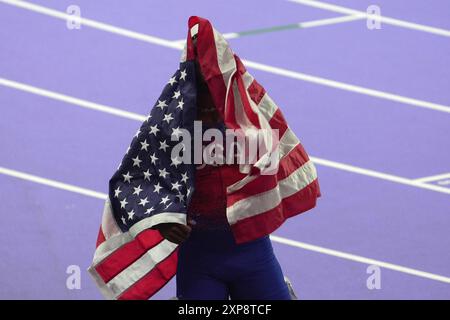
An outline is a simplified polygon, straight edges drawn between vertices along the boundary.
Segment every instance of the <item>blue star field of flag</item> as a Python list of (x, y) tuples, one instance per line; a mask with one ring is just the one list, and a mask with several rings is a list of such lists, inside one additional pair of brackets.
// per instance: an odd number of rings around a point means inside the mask
[(195, 66), (192, 61), (180, 63), (180, 67), (169, 80), (147, 118), (136, 133), (118, 169), (109, 182), (109, 194), (115, 218), (122, 231), (126, 231), (137, 222), (149, 217), (166, 212), (187, 214), (187, 208), (194, 189), (194, 179), (195, 165), (183, 163), (179, 157), (171, 156), (172, 148), (180, 141), (172, 141), (171, 136), (180, 136), (180, 129), (186, 129), (193, 135), (193, 125), (196, 115), (196, 89)]

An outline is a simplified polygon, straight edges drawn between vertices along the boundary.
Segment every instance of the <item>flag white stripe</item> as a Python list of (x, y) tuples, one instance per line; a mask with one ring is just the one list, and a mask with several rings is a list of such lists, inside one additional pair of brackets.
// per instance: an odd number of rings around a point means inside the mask
[(231, 82), (229, 81), (233, 74), (236, 72), (237, 68), (233, 53), (229, 47), (229, 46), (223, 35), (218, 32), (213, 27), (213, 32), (215, 44), (218, 63), (220, 69), (223, 77), (224, 82), (226, 86)]
[(245, 86), (245, 87), (248, 91), (249, 86), (251, 85), (254, 80), (254, 78), (247, 70), (243, 75), (243, 79)]
[[(297, 137), (293, 131), (288, 127), (279, 142), (279, 157), (280, 161), (292, 150), (300, 143)], [(254, 175), (248, 176), (227, 187), (227, 193), (229, 194), (235, 192), (243, 187), (247, 184), (256, 179), (259, 176)]]
[(165, 212), (144, 219), (140, 221), (135, 224), (126, 232), (119, 234), (113, 236), (98, 246), (95, 251), (93, 263), (94, 267), (99, 264), (103, 260), (113, 253), (122, 246), (127, 243), (133, 240), (138, 234), (147, 229), (151, 228), (156, 225), (162, 223), (178, 223), (186, 225), (187, 223), (185, 214), (179, 213), (169, 212)]
[(100, 291), (102, 295), (105, 299), (111, 300), (115, 299), (115, 294), (111, 290), (105, 283), (101, 277), (97, 272), (93, 266), (88, 267), (88, 271), (90, 275), (94, 281), (97, 287)]
[(129, 232), (119, 234), (112, 237), (100, 244), (96, 249), (94, 255), (93, 262), (92, 266), (95, 267), (99, 264), (110, 255), (118, 249), (127, 243), (132, 241), (134, 239)]
[[(268, 121), (270, 121), (275, 113), (278, 109), (278, 107), (268, 94), (269, 93), (265, 92), (258, 105), (258, 110), (262, 112), (262, 113)], [(247, 90), (251, 85), (254, 80), (253, 76), (252, 76), (247, 70), (243, 76), (244, 83)]]
[(288, 127), (287, 129), (280, 140), (279, 151), (280, 160), (281, 160), (300, 143), (299, 140), (293, 131)]
[[(240, 128), (245, 132), (250, 129), (255, 130), (257, 129), (251, 122), (248, 118), (243, 106), (242, 99), (238, 87), (236, 80), (232, 83), (233, 97), (234, 97), (235, 117), (237, 123)], [(240, 163), (239, 169), (241, 173), (249, 173), (252, 165), (247, 163), (248, 164)], [(241, 183), (234, 185), (234, 189), (239, 188), (243, 186), (244, 181)]]
[(278, 109), (277, 105), (275, 103), (270, 97), (266, 92), (259, 103), (259, 110), (260, 108), (262, 114), (270, 121), (275, 113)]
[(235, 118), (237, 123), (241, 129), (245, 131), (246, 130), (252, 128), (252, 129), (256, 129), (252, 123), (250, 122), (244, 109), (240, 93), (238, 89), (238, 86), (236, 81), (232, 82), (232, 87), (234, 98), (235, 114)]
[(297, 169), (287, 177), (279, 181), (277, 186), (274, 188), (265, 192), (240, 200), (227, 208), (227, 217), (230, 224), (234, 224), (243, 219), (258, 215), (276, 207), (281, 203), (282, 199), (290, 196), (306, 187), (317, 178), (316, 170), (311, 161), (309, 161)]
[(106, 240), (114, 236), (122, 233), (122, 232), (117, 223), (113, 215), (113, 212), (109, 196), (108, 196), (105, 202), (104, 207), (102, 218), (102, 224), (101, 226), (102, 232)]

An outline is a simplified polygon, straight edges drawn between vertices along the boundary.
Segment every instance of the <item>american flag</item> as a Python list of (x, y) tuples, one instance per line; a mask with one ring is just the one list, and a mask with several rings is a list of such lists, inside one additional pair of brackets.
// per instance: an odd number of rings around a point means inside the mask
[(118, 169), (109, 181), (109, 196), (105, 204), (102, 223), (99, 233), (94, 261), (89, 271), (106, 297), (114, 299), (140, 299), (147, 298), (153, 294), (173, 276), (176, 268), (176, 245), (162, 238), (159, 232), (151, 228), (157, 224), (170, 222), (186, 224), (187, 205), (192, 194), (194, 183), (194, 165), (181, 162), (182, 150), (179, 157), (172, 155), (172, 150), (179, 141), (171, 139), (177, 137), (184, 143), (181, 136), (184, 129), (192, 135), (196, 111), (195, 65), (193, 61), (185, 61), (169, 80), (147, 118), (136, 133)]
[[(183, 128), (192, 134), (196, 111), (195, 59), (197, 61), (210, 91), (215, 105), (228, 128), (246, 130), (278, 130), (280, 141), (266, 135), (262, 147), (266, 152), (259, 155), (256, 163), (241, 166), (235, 173), (238, 181), (227, 188), (227, 219), (237, 243), (247, 242), (269, 234), (275, 230), (288, 218), (315, 207), (320, 191), (315, 168), (295, 134), (289, 127), (281, 111), (264, 89), (248, 72), (241, 61), (232, 51), (223, 36), (213, 28), (208, 20), (194, 16), (189, 19), (189, 30), (179, 69), (169, 80), (147, 119), (136, 134), (117, 171), (110, 180), (109, 195), (105, 205), (93, 263), (89, 270), (104, 296), (111, 299), (148, 299), (163, 286), (176, 274), (177, 258), (177, 245), (164, 239), (157, 230), (151, 228), (157, 224), (170, 222), (186, 224), (187, 208), (194, 189), (194, 179), (195, 165), (183, 163), (171, 156), (171, 150), (178, 142), (171, 141), (172, 135), (178, 135)], [(270, 174), (264, 174), (268, 157), (276, 151), (278, 163), (277, 170)], [(197, 38), (195, 47), (192, 39)]]

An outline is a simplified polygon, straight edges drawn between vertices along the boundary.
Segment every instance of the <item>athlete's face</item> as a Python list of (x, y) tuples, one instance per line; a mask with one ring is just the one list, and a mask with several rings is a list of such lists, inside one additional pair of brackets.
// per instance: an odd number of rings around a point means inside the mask
[(197, 101), (199, 109), (207, 109), (215, 106), (214, 105), (214, 104), (212, 96), (208, 88), (206, 81), (205, 81), (200, 69), (198, 62), (196, 62), (196, 68), (197, 92)]
[(197, 91), (197, 118), (200, 120), (214, 123), (218, 121), (219, 117), (218, 113), (215, 107), (213, 99), (206, 82), (201, 72), (198, 62), (196, 62), (196, 69)]

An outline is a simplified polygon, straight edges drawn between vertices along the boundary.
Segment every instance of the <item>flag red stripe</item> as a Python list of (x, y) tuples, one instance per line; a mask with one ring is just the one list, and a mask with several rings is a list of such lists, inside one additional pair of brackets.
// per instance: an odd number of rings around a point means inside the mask
[(100, 226), (98, 235), (96, 243), (96, 248), (100, 245), (106, 240), (102, 229), (102, 226)]
[[(278, 129), (280, 138), (284, 134), (288, 127), (287, 123), (280, 109), (277, 106), (277, 109), (269, 120), (269, 124), (272, 129)], [(252, 100), (259, 106), (262, 99), (266, 93), (266, 91), (262, 85), (261, 85), (254, 79), (250, 85), (247, 90)]]
[(221, 181), (225, 187), (231, 185), (244, 178), (247, 174), (239, 172), (239, 164), (226, 164), (224, 165), (219, 166), (219, 170), (221, 171)]
[(262, 99), (266, 92), (264, 88), (254, 79), (248, 88), (249, 89), (247, 89), (252, 100), (258, 105)]
[(224, 115), (225, 105), (226, 85), (224, 82), (222, 73), (219, 66), (216, 47), (212, 25), (208, 20), (195, 16), (190, 18), (188, 23), (189, 29), (198, 23), (199, 25), (198, 31), (197, 50), (198, 59), (203, 76), (207, 83), (216, 107), (221, 115)]
[(175, 249), (171, 254), (162, 261), (155, 266), (150, 272), (139, 280), (132, 286), (123, 293), (118, 299), (121, 300), (144, 300), (148, 299), (161, 289), (176, 273), (178, 259), (177, 252), (178, 249)]
[(317, 196), (320, 195), (320, 191), (317, 178), (306, 187), (294, 194), (283, 199), (278, 206), (265, 212), (239, 221), (235, 224), (231, 226), (234, 237), (237, 243), (243, 243), (254, 240), (271, 233), (277, 229), (288, 218), (306, 211), (312, 208), (316, 205)]
[(241, 102), (245, 113), (247, 117), (250, 121), (256, 128), (260, 128), (260, 123), (257, 114), (253, 110), (248, 99), (248, 91), (245, 86), (243, 79), (243, 75), (245, 74), (246, 70), (241, 60), (235, 55), (235, 60), (237, 68), (236, 75), (237, 87), (241, 98)]
[(280, 109), (278, 107), (277, 109), (270, 120), (269, 119), (269, 124), (272, 129), (277, 129), (280, 131), (278, 132), (280, 140), (288, 128), (288, 126)]
[(240, 75), (244, 75), (247, 71), (245, 66), (242, 62), (240, 58), (236, 55), (234, 55), (234, 58), (236, 63), (237, 71)]
[(119, 248), (98, 264), (95, 269), (105, 283), (109, 282), (113, 278), (142, 256), (147, 251), (155, 246), (163, 240), (163, 238), (158, 230), (146, 229), (136, 236), (135, 239)]
[(233, 90), (230, 90), (228, 94), (227, 107), (227, 111), (224, 116), (224, 123), (226, 124), (227, 128), (234, 129), (238, 129), (240, 128), (238, 124), (236, 119), (235, 112), (234, 94)]

